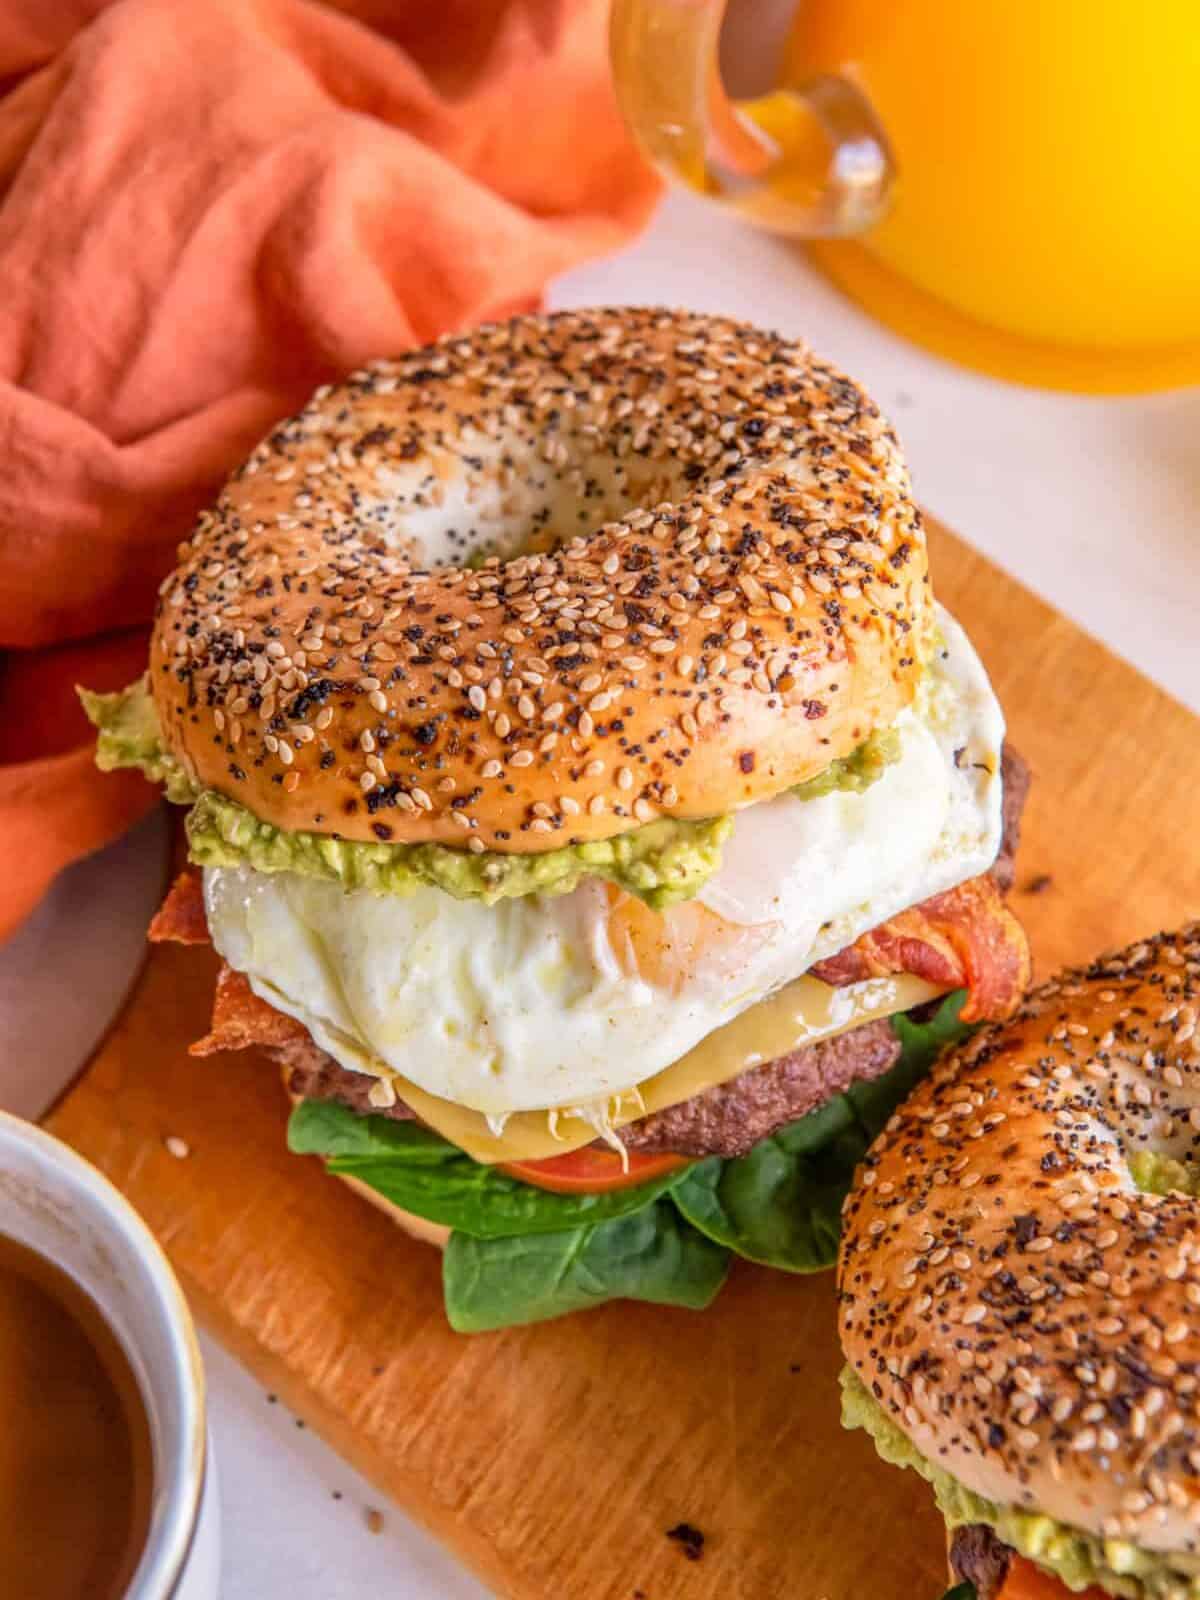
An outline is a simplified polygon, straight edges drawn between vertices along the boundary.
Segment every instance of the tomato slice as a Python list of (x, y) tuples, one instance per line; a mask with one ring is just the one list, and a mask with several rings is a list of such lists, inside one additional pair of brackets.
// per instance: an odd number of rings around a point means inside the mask
[(691, 1158), (672, 1154), (645, 1154), (630, 1152), (627, 1157), (627, 1169), (623, 1167), (621, 1157), (612, 1151), (586, 1147), (573, 1152), (540, 1160), (499, 1164), (499, 1169), (532, 1186), (559, 1193), (601, 1193), (636, 1186), (686, 1165)]
[(1014, 1555), (997, 1600), (1111, 1600), (1104, 1591), (1094, 1585), (1079, 1595), (1070, 1590), (1060, 1580), (1019, 1555)]

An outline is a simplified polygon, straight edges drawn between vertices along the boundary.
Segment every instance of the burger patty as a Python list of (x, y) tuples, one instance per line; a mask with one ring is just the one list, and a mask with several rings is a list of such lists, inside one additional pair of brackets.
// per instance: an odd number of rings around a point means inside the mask
[[(646, 1152), (668, 1152), (691, 1156), (741, 1156), (777, 1129), (795, 1121), (856, 1081), (879, 1077), (896, 1063), (901, 1045), (886, 1019), (880, 1019), (758, 1066), (725, 1083), (715, 1085), (678, 1104), (653, 1113), (621, 1129), (621, 1139), (628, 1149)], [(384, 1110), (370, 1104), (372, 1077), (345, 1069), (310, 1040), (298, 1040), (274, 1048), (273, 1055), (288, 1072), (288, 1090), (298, 1098), (334, 1100), (363, 1115), (381, 1115), (397, 1121), (414, 1119), (414, 1112), (400, 1100)]]
[(856, 1081), (877, 1078), (890, 1069), (899, 1057), (901, 1046), (887, 1019), (879, 1019), (750, 1069), (725, 1083), (714, 1085), (687, 1100), (654, 1113), (620, 1130), (626, 1148), (649, 1153), (668, 1152), (692, 1156), (740, 1156), (781, 1127), (796, 1121)]
[(375, 1079), (368, 1074), (347, 1070), (307, 1036), (270, 1048), (267, 1052), (285, 1072), (288, 1091), (294, 1098), (334, 1101), (361, 1115), (379, 1116), (395, 1121), (417, 1120), (415, 1112), (400, 1099), (383, 1109), (371, 1104), (369, 1096)]
[(995, 1600), (1005, 1582), (1014, 1552), (998, 1538), (992, 1528), (984, 1523), (957, 1527), (952, 1533), (950, 1547), (950, 1565), (958, 1579), (973, 1585), (978, 1600)]
[(999, 888), (1006, 893), (1013, 885), (1015, 874), (1015, 857), (1019, 843), (1021, 819), (1031, 782), (1031, 773), (1028, 764), (1006, 741), (1002, 750), (1002, 839), (997, 858), (990, 871)]

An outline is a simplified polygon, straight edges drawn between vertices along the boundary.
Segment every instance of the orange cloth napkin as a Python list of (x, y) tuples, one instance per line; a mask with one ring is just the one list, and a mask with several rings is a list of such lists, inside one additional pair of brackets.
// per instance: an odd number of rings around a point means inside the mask
[[(273, 421), (295, 409), (315, 386), (372, 357), (536, 304), (547, 280), (587, 255), (616, 248), (648, 215), (657, 185), (630, 145), (615, 108), (607, 71), (605, 0), (202, 0), (0, 0), (0, 648), (0, 938), (19, 923), (63, 864), (116, 835), (153, 797), (140, 779), (97, 776), (71, 684), (113, 688), (140, 671), (154, 592), (194, 514)], [(84, 643), (138, 624), (138, 633)]]

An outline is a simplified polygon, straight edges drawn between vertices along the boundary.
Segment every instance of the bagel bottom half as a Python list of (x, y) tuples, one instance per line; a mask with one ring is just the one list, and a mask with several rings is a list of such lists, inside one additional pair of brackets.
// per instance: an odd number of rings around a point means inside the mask
[[(444, 1250), (450, 1236), (450, 1228), (430, 1221), (398, 1207), (370, 1186), (349, 1175), (330, 1173), (329, 1176), (337, 1178), (416, 1240)], [(293, 1108), (299, 1104), (302, 1097), (291, 1092), (288, 1087), (289, 1067), (283, 1066), (280, 1072), (289, 1102)]]

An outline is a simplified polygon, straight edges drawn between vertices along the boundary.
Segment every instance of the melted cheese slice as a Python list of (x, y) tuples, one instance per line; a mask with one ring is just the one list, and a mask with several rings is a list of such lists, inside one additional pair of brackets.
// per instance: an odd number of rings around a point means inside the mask
[(387, 1074), (387, 1082), (421, 1120), (483, 1164), (542, 1159), (575, 1151), (607, 1132), (686, 1100), (706, 1089), (729, 1081), (748, 1069), (875, 1020), (909, 1010), (946, 991), (909, 974), (897, 974), (836, 989), (810, 976), (800, 977), (716, 1030), (679, 1060), (634, 1089), (584, 1108), (518, 1112), (490, 1122), (483, 1114), (431, 1094), (398, 1075)]

